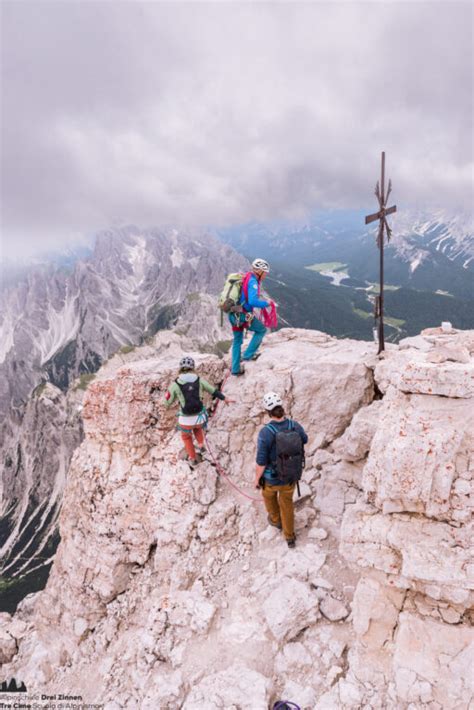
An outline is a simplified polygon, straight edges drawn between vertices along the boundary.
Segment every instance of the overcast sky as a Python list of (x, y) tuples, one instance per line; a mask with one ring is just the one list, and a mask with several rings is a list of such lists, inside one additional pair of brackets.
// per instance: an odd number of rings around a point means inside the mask
[(472, 4), (452, 2), (211, 3), (24, 1), (2, 0), (2, 103), (1, 184), (3, 253), (24, 252), (65, 243), (76, 236), (118, 223), (220, 225), (300, 215), (317, 207), (376, 207), (372, 192), (379, 169), (380, 150), (387, 150), (388, 172), (394, 183), (393, 197), (399, 206), (409, 203), (457, 208), (471, 201), (473, 158), (472, 109), (473, 93)]

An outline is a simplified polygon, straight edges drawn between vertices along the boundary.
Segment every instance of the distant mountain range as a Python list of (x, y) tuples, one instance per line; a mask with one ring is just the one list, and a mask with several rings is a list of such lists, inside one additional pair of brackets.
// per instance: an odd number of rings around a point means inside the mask
[[(364, 220), (365, 211), (325, 211), (314, 214), (308, 223), (296, 225), (290, 223), (252, 224), (219, 231), (220, 238), (248, 257), (260, 256), (270, 261), (272, 269), (267, 285), (281, 305), (281, 315), (295, 326), (322, 329), (334, 335), (366, 338), (372, 335), (374, 295), (378, 292), (379, 272), (379, 253), (375, 243), (376, 227), (366, 228)], [(388, 339), (393, 341), (446, 319), (463, 328), (474, 327), (474, 229), (471, 216), (453, 215), (440, 211), (428, 214), (401, 210), (391, 222), (393, 229), (392, 239), (385, 249), (385, 302)]]
[[(99, 233), (93, 250), (85, 248), (37, 260), (33, 265), (3, 265), (0, 299), (0, 514), (0, 590), (19, 582), (30, 592), (44, 584), (57, 542), (56, 525), (70, 458), (83, 437), (79, 409), (83, 391), (100, 366), (118, 351), (126, 352), (152, 339), (157, 331), (171, 327), (196, 338), (201, 348), (228, 347), (231, 336), (229, 329), (220, 330), (215, 300), (229, 272), (248, 269), (247, 258), (264, 257), (271, 263), (271, 274), (264, 284), (278, 304), (282, 324), (321, 330), (336, 336), (372, 339), (372, 308), (378, 280), (378, 253), (373, 229), (364, 226), (364, 212), (325, 211), (314, 214), (307, 224), (280, 223), (247, 225), (219, 231), (216, 239), (209, 234), (129, 227)], [(437, 212), (429, 216), (401, 211), (393, 224), (393, 238), (386, 250), (386, 339), (394, 341), (447, 319), (460, 328), (474, 328), (474, 236), (470, 220)], [(15, 598), (24, 593), (13, 589)]]
[(82, 425), (79, 410), (83, 392), (99, 367), (118, 351), (125, 353), (151, 340), (158, 331), (176, 325), (203, 347), (211, 347), (230, 334), (220, 329), (215, 299), (229, 271), (247, 269), (247, 262), (229, 246), (204, 233), (179, 233), (175, 230), (142, 230), (132, 226), (99, 234), (93, 251), (74, 255), (58, 255), (50, 263), (41, 261), (18, 270), (0, 292), (0, 543), (0, 589), (7, 589), (13, 578), (26, 574), (29, 592), (42, 584), (57, 543), (55, 535), (56, 523), (70, 459), (82, 436)]

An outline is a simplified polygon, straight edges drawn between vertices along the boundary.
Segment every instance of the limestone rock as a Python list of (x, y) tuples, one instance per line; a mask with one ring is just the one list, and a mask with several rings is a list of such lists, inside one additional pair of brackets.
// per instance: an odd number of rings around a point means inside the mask
[(306, 581), (313, 575), (316, 575), (326, 560), (326, 553), (320, 551), (319, 547), (312, 544), (308, 544), (301, 548), (297, 548), (294, 550), (288, 550), (278, 562), (278, 569), (280, 574)]
[(221, 672), (209, 675), (195, 685), (188, 694), (182, 706), (183, 710), (202, 710), (205, 706), (206, 710), (227, 710), (231, 708), (246, 707), (251, 703), (253, 710), (268, 710), (270, 681), (261, 674), (242, 665), (237, 664)]
[(312, 658), (303, 644), (299, 642), (291, 642), (286, 644), (276, 658), (275, 669), (278, 673), (285, 673), (285, 674), (302, 671), (306, 667), (310, 667), (312, 664)]
[(433, 347), (433, 345), (431, 341), (422, 335), (418, 335), (401, 339), (398, 344), (400, 350), (404, 350), (411, 349), (420, 350), (424, 352), (430, 351)]
[(320, 602), (320, 610), (324, 617), (331, 621), (339, 621), (345, 619), (349, 615), (349, 611), (344, 604), (340, 601), (336, 599), (331, 596), (327, 596)]
[(143, 710), (156, 710), (157, 707), (161, 710), (173, 710), (177, 707), (181, 707), (184, 697), (185, 691), (185, 687), (181, 672), (176, 670), (172, 671), (164, 670), (159, 672), (154, 671), (151, 676), (151, 681), (145, 691), (144, 697), (140, 704)]
[(446, 346), (439, 346), (439, 347), (431, 349), (426, 358), (428, 362), (437, 363), (442, 363), (448, 361), (464, 363), (470, 363), (470, 353), (466, 347), (458, 347), (458, 348)]
[[(399, 383), (410, 362), (433, 368), (433, 383), (441, 380), (447, 367), (463, 368), (467, 363), (429, 363), (426, 358), (439, 347), (438, 334), (423, 335), (430, 349), (390, 347), (383, 362), (373, 358), (373, 344), (341, 341), (316, 332), (285, 329), (267, 337), (258, 363), (248, 363), (245, 378), (227, 379), (224, 392), (237, 404), (219, 408), (210, 422), (206, 438), (228, 479), (206, 461), (193, 470), (179, 458), (181, 443), (175, 432), (175, 413), (163, 407), (163, 390), (175, 375), (176, 359), (187, 342), (169, 333), (169, 349), (164, 339), (156, 356), (110, 370), (89, 388), (84, 409), (86, 436), (71, 465), (61, 516), (61, 541), (46, 589), (20, 608), (20, 625), (12, 635), (12, 618), (0, 617), (8, 648), (4, 673), (22, 678), (33, 693), (49, 685), (61, 692), (82, 692), (85, 701), (147, 708), (266, 708), (283, 691), (304, 708), (374, 708), (450, 707), (437, 678), (457, 676), (454, 699), (458, 707), (468, 704), (465, 639), (473, 586), (469, 520), (474, 463), (468, 399), (401, 393)], [(253, 489), (255, 444), (259, 429), (267, 420), (259, 400), (269, 388), (282, 393), (289, 414), (302, 422), (309, 434), (307, 479), (311, 495), (296, 508), (297, 547), (289, 551), (280, 532), (268, 526), (261, 495)], [(194, 353), (201, 373), (215, 384), (224, 378), (228, 363), (212, 355)], [(373, 369), (384, 398), (371, 404), (374, 393)], [(425, 669), (417, 639), (430, 648)], [(351, 622), (331, 623), (323, 615), (346, 619), (352, 603)], [(466, 339), (449, 343), (472, 351)], [(448, 650), (448, 659), (435, 640), (437, 633)]]
[(17, 652), (18, 649), (16, 640), (8, 631), (6, 627), (2, 625), (0, 628), (0, 664), (9, 663), (13, 658)]
[(470, 398), (474, 397), (474, 363), (470, 361), (466, 364), (451, 363), (447, 362), (441, 366), (431, 362), (419, 363), (409, 363), (399, 376), (398, 387), (403, 392), (422, 394), (439, 395), (450, 397)]
[(178, 626), (188, 627), (192, 630), (202, 632), (207, 631), (215, 613), (215, 606), (200, 595), (192, 592), (184, 591), (179, 591), (174, 593), (168, 604), (167, 611), (169, 623)]
[(374, 437), (370, 454), (363, 473), (363, 488), (379, 508), (392, 512), (405, 511), (422, 513), (430, 517), (447, 520), (451, 519), (455, 504), (452, 487), (455, 479), (464, 469), (470, 452), (474, 446), (474, 410), (469, 401), (439, 397), (426, 397), (422, 395), (404, 395), (399, 393), (389, 401), (382, 411), (380, 425)]
[(369, 450), (378, 425), (378, 420), (384, 403), (380, 400), (376, 400), (368, 406), (361, 409), (354, 415), (350, 425), (346, 430), (342, 436), (333, 443), (333, 450), (343, 458), (348, 461), (355, 461), (363, 459), (367, 454)]
[(429, 620), (422, 620), (412, 614), (402, 613), (400, 618), (393, 660), (393, 665), (397, 694), (401, 701), (416, 703), (438, 702), (443, 708), (463, 707), (473, 690), (472, 683), (472, 666), (474, 650), (474, 629), (467, 627), (456, 627)]
[(473, 530), (465, 528), (457, 529), (445, 523), (431, 521), (425, 518), (406, 515), (383, 515), (370, 506), (356, 505), (348, 508), (344, 517), (341, 533), (341, 550), (345, 557), (363, 568), (379, 570), (390, 576), (401, 579), (400, 583), (431, 595), (436, 594), (438, 598), (467, 607), (473, 596), (471, 591), (474, 587), (473, 571), (470, 567), (470, 544)]
[(295, 579), (284, 578), (278, 586), (268, 596), (263, 607), (263, 611), (267, 624), (275, 639), (279, 642), (295, 638), (301, 630), (315, 621), (318, 616), (318, 602), (307, 585)]
[(286, 700), (294, 702), (302, 710), (313, 710), (314, 707), (317, 700), (317, 695), (314, 688), (296, 682), (292, 680), (287, 680), (282, 693), (282, 697)]
[(314, 587), (318, 587), (327, 590), (332, 590), (333, 588), (333, 584), (324, 578), (312, 575), (310, 577), (310, 582)]
[(328, 535), (327, 531), (322, 528), (312, 528), (308, 534), (309, 539), (324, 540), (328, 537)]
[(393, 651), (391, 643), (405, 596), (405, 590), (398, 589), (385, 584), (374, 576), (365, 576), (360, 579), (355, 592), (352, 606), (353, 618), (353, 624), (357, 637), (355, 648), (356, 652), (352, 658), (351, 669), (362, 682), (376, 682), (381, 675), (389, 677), (391, 670), (392, 655)]
[[(350, 349), (340, 347), (339, 340), (330, 338), (324, 344), (318, 332), (289, 329), (284, 329), (268, 337), (260, 361), (262, 365), (256, 375), (256, 387), (253, 400), (258, 402), (259, 394), (270, 389), (280, 392), (284, 399), (291, 404), (291, 416), (304, 423), (305, 427), (315, 433), (324, 433), (327, 442), (334, 440), (348, 425), (354, 413), (364, 404), (368, 404), (373, 399), (373, 383), (371, 370), (364, 365), (364, 360), (369, 350), (368, 344), (352, 341)], [(290, 373), (302, 367), (306, 377), (290, 379)], [(316, 395), (321, 405), (316, 408), (312, 405)], [(286, 347), (282, 348), (282, 339), (287, 341)], [(308, 454), (312, 451), (309, 441)], [(311, 380), (311, 389), (307, 386)], [(270, 373), (267, 366), (271, 367)]]
[(340, 523), (347, 503), (354, 503), (358, 495), (361, 477), (361, 464), (341, 461), (336, 463), (326, 465), (323, 469), (321, 477), (314, 485), (315, 493), (314, 502), (315, 506), (320, 512), (319, 523), (328, 528), (333, 535), (339, 536)]

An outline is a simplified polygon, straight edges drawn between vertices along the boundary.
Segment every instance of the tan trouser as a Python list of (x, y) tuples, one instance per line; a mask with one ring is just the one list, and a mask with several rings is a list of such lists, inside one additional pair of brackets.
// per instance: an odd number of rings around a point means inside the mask
[(286, 540), (294, 538), (294, 516), (293, 493), (295, 488), (295, 484), (277, 485), (271, 485), (266, 482), (262, 492), (266, 509), (272, 522), (277, 525), (281, 524)]

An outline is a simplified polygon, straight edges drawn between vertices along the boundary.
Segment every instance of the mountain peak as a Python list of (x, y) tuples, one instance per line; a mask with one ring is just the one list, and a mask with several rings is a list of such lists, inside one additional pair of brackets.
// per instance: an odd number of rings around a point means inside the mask
[[(38, 595), (28, 631), (16, 630), (19, 651), (10, 649), (6, 669), (36, 691), (46, 684), (80, 694), (86, 702), (109, 702), (119, 694), (126, 706), (197, 709), (244, 705), (252, 688), (252, 709), (266, 710), (276, 697), (290, 699), (304, 708), (356, 707), (376, 698), (381, 705), (412, 703), (422, 697), (447, 708), (467, 703), (468, 645), (472, 632), (465, 617), (469, 606), (469, 511), (466, 491), (473, 474), (468, 463), (472, 448), (474, 380), (474, 332), (433, 329), (377, 358), (372, 343), (337, 339), (316, 331), (285, 329), (267, 337), (258, 363), (249, 363), (245, 377), (225, 380), (224, 391), (236, 404), (218, 408), (207, 430), (209, 457), (194, 471), (181, 459), (174, 414), (164, 407), (164, 392), (176, 374), (180, 340), (174, 334), (170, 350), (126, 365), (91, 384), (84, 402), (85, 439), (73, 459), (61, 516), (61, 541), (46, 590)], [(281, 393), (287, 412), (308, 430), (307, 462), (296, 507), (297, 548), (290, 551), (276, 529), (268, 526), (260, 495), (252, 486), (256, 435), (267, 420), (259, 401), (268, 388)], [(225, 379), (226, 363), (216, 356), (193, 352), (199, 373), (217, 385)], [(8, 633), (15, 620), (3, 618), (1, 622)], [(215, 457), (226, 477), (220, 477), (212, 464)], [(455, 665), (446, 664), (445, 657), (460, 659)]]

